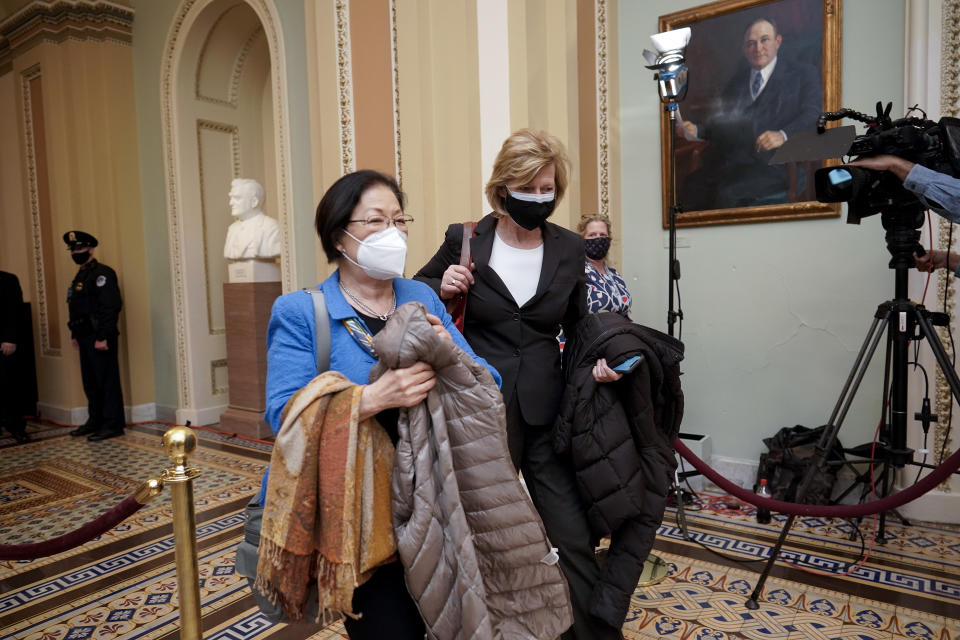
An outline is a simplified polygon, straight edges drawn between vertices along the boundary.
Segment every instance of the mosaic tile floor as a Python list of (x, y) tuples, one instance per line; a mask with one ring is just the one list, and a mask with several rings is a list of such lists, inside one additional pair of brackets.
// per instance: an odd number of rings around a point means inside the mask
[[(743, 604), (756, 583), (761, 562), (739, 563), (765, 557), (779, 530), (779, 521), (758, 526), (751, 509), (741, 508), (729, 497), (706, 494), (701, 510), (686, 512), (691, 537), (728, 557), (718, 557), (683, 537), (670, 509), (659, 534), (655, 552), (667, 562), (670, 574), (661, 584), (637, 588), (623, 632), (626, 639), (673, 638), (680, 640), (902, 639), (960, 640), (960, 531), (936, 526), (888, 524), (885, 545), (874, 545), (867, 563), (847, 577), (811, 575), (779, 562), (762, 593), (759, 611), (750, 611)], [(174, 639), (178, 636), (178, 608), (169, 497), (165, 494), (111, 531), (74, 551), (30, 562), (0, 562), (0, 640)], [(170, 463), (159, 446), (160, 426), (131, 428), (124, 437), (95, 444), (68, 437), (65, 430), (31, 428), (34, 442), (19, 446), (0, 440), (0, 545), (33, 542), (66, 532), (104, 512)], [(258, 486), (270, 447), (200, 431), (201, 444), (190, 462), (204, 471), (195, 484), (204, 639), (211, 640), (329, 640), (346, 638), (342, 626), (273, 625), (255, 611), (244, 580), (234, 572), (234, 548), (241, 534), (243, 506)], [(850, 540), (851, 523), (809, 517), (796, 523), (785, 553), (789, 560), (836, 572), (845, 570), (860, 554), (860, 540)], [(872, 521), (860, 525), (869, 544)]]

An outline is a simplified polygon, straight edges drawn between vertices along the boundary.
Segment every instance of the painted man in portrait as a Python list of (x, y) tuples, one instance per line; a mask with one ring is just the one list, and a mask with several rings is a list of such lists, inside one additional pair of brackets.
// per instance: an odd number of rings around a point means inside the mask
[(781, 203), (788, 201), (788, 174), (785, 166), (768, 164), (776, 149), (797, 132), (813, 130), (821, 111), (822, 93), (819, 70), (812, 65), (778, 55), (783, 39), (773, 19), (764, 17), (752, 21), (743, 32), (742, 51), (745, 60), (716, 99), (711, 115), (703, 122), (682, 121), (681, 136), (710, 142), (700, 158), (699, 167), (682, 182), (679, 202), (687, 210), (719, 209)]

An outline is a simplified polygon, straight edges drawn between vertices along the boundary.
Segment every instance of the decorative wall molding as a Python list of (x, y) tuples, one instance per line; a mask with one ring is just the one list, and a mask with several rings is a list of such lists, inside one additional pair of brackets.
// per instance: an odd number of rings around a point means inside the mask
[[(940, 115), (956, 117), (960, 108), (960, 14), (960, 0), (943, 0), (942, 15), (940, 81)], [(936, 413), (942, 418), (935, 424), (932, 448), (933, 458), (929, 463), (937, 465), (952, 453), (951, 442), (955, 439), (948, 436), (952, 431), (950, 422), (946, 421), (946, 416), (952, 416), (951, 408), (953, 399), (950, 387), (941, 370), (937, 366), (935, 380)], [(938, 277), (938, 308), (947, 310), (952, 327), (956, 318), (956, 280), (945, 270), (940, 270)], [(951, 233), (951, 222), (938, 216), (938, 244), (941, 249), (952, 250), (956, 245), (956, 233)], [(945, 327), (938, 327), (937, 331), (949, 358), (954, 359), (953, 344)], [(944, 491), (949, 491), (949, 479), (938, 487)], [(944, 291), (949, 278), (945, 300)]]
[(941, 116), (956, 116), (960, 102), (960, 78), (957, 73), (960, 69), (960, 0), (943, 0), (942, 17), (940, 82), (941, 86)]
[(21, 74), (21, 89), (23, 120), (32, 241), (32, 256), (34, 272), (35, 299), (37, 303), (41, 355), (56, 357), (61, 355), (57, 335), (58, 327), (51, 327), (53, 319), (58, 318), (55, 306), (55, 295), (48, 297), (51, 292), (50, 287), (56, 283), (47, 283), (44, 244), (44, 233), (51, 234), (51, 229), (44, 229), (40, 190), (47, 187), (39, 183), (38, 163), (44, 161), (37, 154), (45, 154), (45, 149), (37, 149), (36, 128), (38, 124), (33, 117), (34, 106), (33, 84), (41, 80), (42, 74), (40, 66), (32, 66)]
[(210, 335), (225, 335), (225, 327), (215, 327), (211, 295), (220, 295), (220, 291), (214, 291), (210, 285), (211, 261), (209, 257), (210, 248), (207, 243), (207, 216), (208, 210), (202, 187), (205, 183), (204, 172), (202, 133), (205, 130), (230, 136), (230, 140), (232, 164), (231, 179), (240, 178), (240, 143), (239, 128), (235, 125), (200, 119), (197, 122), (197, 142), (201, 190), (200, 195), (201, 225), (202, 224), (204, 277), (206, 282), (206, 300), (208, 331)]
[[(217, 0), (182, 0), (168, 31), (161, 70), (161, 109), (172, 283), (174, 308), (179, 412), (198, 416), (192, 391), (193, 381), (190, 366), (186, 311), (186, 258), (184, 250), (180, 161), (178, 138), (183, 126), (193, 125), (179, 121), (177, 74), (188, 72), (181, 68), (187, 38), (200, 13)], [(281, 280), (285, 291), (293, 290), (296, 279), (296, 254), (293, 239), (292, 185), (287, 80), (284, 42), (274, 0), (245, 0), (253, 9), (261, 23), (269, 48), (276, 152), (277, 188), (277, 217), (280, 228), (284, 257), (281, 261)]]
[(262, 25), (258, 25), (248, 36), (243, 46), (240, 50), (234, 62), (230, 88), (230, 95), (229, 100), (231, 104), (235, 106), (238, 102), (239, 98), (239, 89), (241, 80), (249, 54), (253, 47), (264, 34)]
[[(237, 126), (231, 124), (199, 119), (197, 121), (198, 143), (198, 148), (200, 145), (199, 132), (204, 129), (226, 134), (231, 135), (232, 159), (232, 176), (237, 179), (240, 175), (240, 147), (239, 130)], [(201, 177), (201, 184), (203, 184), (202, 175)]]
[(600, 214), (609, 216), (609, 162), (608, 155), (609, 149), (608, 98), (607, 49), (607, 23), (606, 14), (607, 4), (606, 0), (595, 0), (596, 68), (597, 85), (598, 171), (598, 205)]
[(102, 0), (59, 0), (52, 2), (36, 0), (10, 16), (0, 24), (0, 69), (8, 65), (12, 59), (42, 42), (60, 43), (66, 40), (85, 40), (107, 41), (124, 45), (131, 45), (134, 14), (134, 9)]
[(226, 100), (204, 94), (201, 85), (201, 72), (204, 67), (211, 42), (211, 37), (215, 34), (222, 23), (230, 12), (225, 10), (214, 22), (207, 33), (200, 51), (196, 69), (194, 88), (195, 97), (200, 100), (214, 104), (235, 108), (236, 104), (232, 95), (228, 95)]
[(355, 152), (352, 79), (351, 49), (349, 14), (349, 0), (336, 0), (335, 11), (337, 58), (339, 97), (339, 112), (341, 151), (341, 172), (345, 174), (355, 170)]
[(400, 116), (399, 112), (400, 106), (400, 90), (398, 44), (397, 9), (396, 0), (390, 0), (390, 17), (392, 48), (391, 62), (394, 94), (393, 121), (395, 136), (395, 177), (399, 185), (403, 187), (402, 176), (401, 141)]

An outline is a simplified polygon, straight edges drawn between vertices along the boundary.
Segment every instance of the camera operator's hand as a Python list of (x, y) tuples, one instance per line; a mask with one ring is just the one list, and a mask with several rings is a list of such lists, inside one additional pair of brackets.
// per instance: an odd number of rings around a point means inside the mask
[(847, 164), (854, 166), (858, 166), (879, 171), (889, 171), (898, 177), (901, 181), (905, 180), (907, 176), (916, 164), (895, 155), (882, 154), (882, 155), (860, 158)]
[(914, 255), (916, 267), (919, 271), (927, 272), (931, 272), (937, 269), (948, 268), (954, 272), (960, 263), (960, 255), (941, 250), (930, 250), (923, 256)]

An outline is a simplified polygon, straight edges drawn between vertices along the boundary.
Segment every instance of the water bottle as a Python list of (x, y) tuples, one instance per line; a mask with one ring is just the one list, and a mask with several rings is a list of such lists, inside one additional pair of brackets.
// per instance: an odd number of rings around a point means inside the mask
[[(771, 512), (767, 509), (757, 507), (756, 512), (756, 519), (759, 524), (767, 524), (771, 522)], [(770, 492), (765, 478), (761, 478), (760, 481), (759, 487), (756, 492), (757, 495), (764, 498), (773, 498)]]

